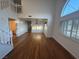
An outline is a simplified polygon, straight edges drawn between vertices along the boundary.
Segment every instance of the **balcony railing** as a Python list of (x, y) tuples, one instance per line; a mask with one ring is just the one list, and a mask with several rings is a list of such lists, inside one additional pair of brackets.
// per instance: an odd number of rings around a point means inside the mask
[(6, 8), (9, 8), (13, 11), (17, 13), (21, 13), (22, 11), (22, 6), (20, 5), (15, 4), (12, 0), (0, 0), (0, 10), (2, 10)]

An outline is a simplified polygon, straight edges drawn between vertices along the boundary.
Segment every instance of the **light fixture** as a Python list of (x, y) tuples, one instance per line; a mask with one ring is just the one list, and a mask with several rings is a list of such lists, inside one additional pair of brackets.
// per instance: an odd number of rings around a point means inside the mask
[(30, 14), (28, 17), (32, 17)]

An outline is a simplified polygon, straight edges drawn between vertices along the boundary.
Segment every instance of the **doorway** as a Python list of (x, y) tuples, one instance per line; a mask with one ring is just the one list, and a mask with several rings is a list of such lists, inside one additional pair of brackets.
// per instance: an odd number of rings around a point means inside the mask
[(28, 33), (31, 33), (32, 28), (31, 25), (31, 21), (27, 21), (28, 31)]
[(16, 37), (16, 24), (15, 19), (11, 18), (9, 18), (9, 24), (10, 30), (12, 33), (13, 37), (11, 38), (15, 39)]

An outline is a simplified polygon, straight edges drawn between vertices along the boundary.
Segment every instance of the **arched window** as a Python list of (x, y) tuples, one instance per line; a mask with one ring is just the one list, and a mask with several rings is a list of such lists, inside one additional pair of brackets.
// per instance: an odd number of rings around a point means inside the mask
[(61, 14), (61, 17), (69, 14), (79, 10), (79, 0), (67, 0), (66, 4), (65, 4)]

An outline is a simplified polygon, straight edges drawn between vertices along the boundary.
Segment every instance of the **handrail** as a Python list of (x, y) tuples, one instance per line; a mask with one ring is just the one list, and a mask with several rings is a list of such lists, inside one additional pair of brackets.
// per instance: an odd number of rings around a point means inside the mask
[(0, 31), (5, 33), (8, 34), (10, 33), (3, 30), (1, 28)]

